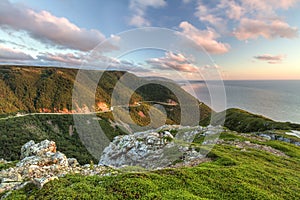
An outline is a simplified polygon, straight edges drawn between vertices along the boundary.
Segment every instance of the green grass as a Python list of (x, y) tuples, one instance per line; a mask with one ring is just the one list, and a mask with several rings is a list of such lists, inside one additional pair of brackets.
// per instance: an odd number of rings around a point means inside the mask
[(208, 156), (214, 159), (210, 162), (203, 163), (196, 167), (189, 167), (174, 169), (170, 168), (148, 172), (132, 173), (123, 173), (116, 176), (108, 177), (102, 177), (96, 176), (86, 177), (78, 175), (69, 175), (46, 184), (43, 189), (39, 190), (34, 185), (28, 185), (24, 189), (12, 192), (8, 199), (97, 199), (203, 199), (294, 199), (300, 199), (300, 148), (286, 143), (275, 141), (268, 142), (268, 144), (289, 154), (290, 158), (278, 157), (269, 153), (253, 149), (249, 149), (245, 152), (240, 151), (240, 149), (227, 145), (216, 145)]

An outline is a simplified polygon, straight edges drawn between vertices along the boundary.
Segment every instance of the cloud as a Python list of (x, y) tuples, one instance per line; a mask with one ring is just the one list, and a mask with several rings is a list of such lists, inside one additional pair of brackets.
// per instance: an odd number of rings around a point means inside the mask
[(133, 13), (130, 20), (129, 21), (129, 25), (134, 26), (140, 27), (145, 26), (149, 26), (151, 25), (150, 21), (145, 18), (145, 14), (148, 7), (156, 8), (160, 8), (166, 6), (167, 4), (165, 0), (130, 0), (129, 8)]
[(130, 20), (129, 25), (140, 27), (145, 26), (150, 26), (150, 22), (142, 16), (136, 15), (134, 15)]
[(93, 52), (89, 54), (82, 52), (75, 52), (73, 53), (44, 53), (37, 56), (35, 63), (46, 65), (58, 66), (67, 67), (78, 67), (80, 66), (86, 69), (109, 70), (115, 70), (128, 71), (140, 73), (149, 72), (149, 71), (140, 65), (126, 60), (121, 60), (111, 57), (105, 56), (99, 52)]
[[(0, 26), (3, 28), (10, 28), (16, 30), (23, 30), (27, 32), (31, 37), (35, 39), (45, 43), (49, 43), (67, 48), (84, 51), (88, 51), (92, 49), (99, 43), (105, 39), (105, 37), (102, 33), (97, 30), (93, 29), (87, 30), (87, 29), (78, 27), (67, 19), (62, 17), (57, 17), (46, 11), (37, 12), (31, 9), (27, 8), (20, 4), (13, 4), (6, 0), (2, 0), (0, 3)], [(116, 48), (114, 45), (107, 47), (107, 51)]]
[(193, 64), (191, 63), (190, 59), (186, 58), (185, 56), (181, 54), (177, 54), (170, 52), (166, 52), (165, 55), (165, 57), (155, 58), (150, 59), (145, 62), (150, 65), (151, 65), (153, 69), (166, 70), (171, 70), (173, 69), (177, 71), (186, 72), (198, 72), (198, 71), (197, 67)]
[(227, 4), (228, 9), (226, 11), (226, 15), (227, 15), (229, 19), (239, 20), (244, 14), (245, 10), (244, 8), (234, 1), (222, 1), (227, 3), (224, 4)]
[(238, 20), (244, 15), (245, 11), (245, 10), (240, 4), (238, 1), (230, 0), (222, 0), (215, 4), (206, 4), (208, 3), (202, 0), (199, 0), (196, 9), (195, 15), (199, 20), (200, 21), (207, 23), (212, 26), (216, 28), (219, 31), (225, 33), (227, 32), (227, 26), (229, 21), (232, 20)]
[(82, 62), (83, 55), (82, 54), (68, 53), (55, 53), (57, 54), (49, 53), (44, 53), (37, 56), (37, 57), (40, 61), (45, 62), (63, 63), (68, 64), (66, 65), (71, 65), (80, 66)]
[(207, 23), (211, 25), (219, 30), (225, 30), (226, 26), (226, 21), (221, 17), (216, 14), (215, 13), (217, 8), (209, 8), (203, 4), (199, 3), (196, 10), (195, 15), (200, 21)]
[(279, 37), (288, 38), (294, 38), (298, 36), (298, 29), (290, 25), (279, 15), (280, 11), (289, 9), (296, 5), (299, 0), (263, 0), (265, 1), (257, 0), (222, 0), (215, 4), (210, 4), (203, 0), (199, 0), (195, 13), (199, 20), (208, 24), (222, 33), (232, 32), (234, 36), (240, 40), (255, 39), (261, 36), (268, 39)]
[(16, 61), (24, 61), (33, 60), (33, 57), (28, 54), (25, 53), (19, 50), (14, 49), (6, 47), (7, 46), (0, 45), (0, 60), (1, 62)]
[(235, 31), (232, 33), (240, 40), (255, 39), (261, 36), (265, 38), (270, 39), (278, 37), (287, 38), (294, 38), (298, 36), (298, 29), (295, 27), (290, 27), (286, 22), (279, 20), (273, 20), (269, 22), (253, 19), (251, 19), (245, 18), (241, 20), (239, 28)]
[(218, 65), (216, 64), (212, 65), (206, 65), (201, 68), (204, 69), (213, 69), (213, 70), (217, 69), (218, 70), (222, 68)]
[(37, 56), (37, 58), (40, 62), (51, 63), (54, 65), (79, 66), (87, 66), (99, 68), (104, 69), (110, 66), (120, 65), (120, 60), (111, 57), (105, 56), (101, 53), (102, 52), (97, 51), (89, 54), (84, 52), (61, 53), (41, 53), (41, 54)]
[(266, 54), (262, 55), (254, 56), (255, 59), (259, 60), (266, 61), (270, 64), (278, 64), (282, 62), (286, 57), (286, 55), (275, 55)]
[(113, 68), (115, 70), (120, 70), (129, 72), (142, 74), (152, 72), (149, 69), (145, 68), (146, 67), (142, 65), (134, 62), (133, 61), (123, 60), (119, 60), (119, 63), (114, 65)]
[(226, 53), (230, 50), (230, 45), (226, 43), (219, 42), (216, 40), (219, 36), (218, 35), (213, 29), (209, 28), (205, 30), (200, 30), (195, 27), (189, 23), (185, 21), (181, 22), (179, 26), (182, 30), (182, 34), (188, 37), (192, 40), (192, 45), (196, 48), (202, 50), (203, 47), (208, 53), (217, 54), (221, 54)]
[[(280, 9), (286, 10), (290, 8), (296, 4), (300, 0), (263, 0), (265, 1), (257, 0), (245, 0), (241, 1), (242, 6), (248, 10), (248, 12), (252, 11), (263, 11), (265, 12), (260, 14), (266, 15), (273, 14), (275, 13), (275, 10)], [(259, 13), (255, 13), (258, 14), (259, 14)]]

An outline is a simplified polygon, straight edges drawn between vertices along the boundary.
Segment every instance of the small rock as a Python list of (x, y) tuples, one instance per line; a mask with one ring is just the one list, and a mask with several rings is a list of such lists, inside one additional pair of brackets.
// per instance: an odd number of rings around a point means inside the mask
[(49, 178), (44, 177), (40, 178), (35, 178), (33, 181), (33, 182), (38, 188), (42, 188), (45, 184), (53, 180), (58, 180), (58, 177), (57, 176), (53, 176), (51, 177), (47, 177)]
[(269, 135), (265, 134), (261, 134), (258, 136), (265, 138), (267, 140), (272, 140), (272, 137)]
[(67, 161), (68, 161), (68, 165), (71, 167), (75, 167), (80, 165), (79, 164), (77, 160), (78, 159), (72, 158), (68, 158)]

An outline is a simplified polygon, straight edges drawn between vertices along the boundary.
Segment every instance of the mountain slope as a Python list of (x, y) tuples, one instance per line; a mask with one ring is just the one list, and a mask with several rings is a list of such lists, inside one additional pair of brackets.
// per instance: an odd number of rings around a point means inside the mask
[[(17, 66), (1, 66), (0, 71), (0, 85), (3, 92), (0, 101), (1, 105), (0, 113), (14, 113), (18, 111), (29, 112), (72, 112), (72, 94), (75, 80), (78, 70), (74, 69), (43, 67)], [(167, 88), (160, 85), (161, 82), (157, 81), (157, 84), (147, 84), (147, 80), (125, 72), (119, 71), (108, 71), (103, 73), (102, 77), (99, 81), (95, 96), (95, 108), (102, 110), (98, 106), (99, 103), (104, 103), (108, 108), (111, 104), (111, 96), (114, 90), (116, 84), (122, 76), (127, 75), (132, 82), (139, 83), (143, 86), (134, 91), (122, 84), (120, 92), (126, 94), (133, 94), (130, 99), (130, 103), (145, 101), (159, 101), (163, 102), (174, 101), (178, 103), (176, 96)], [(167, 113), (172, 121), (176, 123), (180, 123), (180, 111), (179, 106), (174, 106), (173, 112), (170, 107), (165, 106)], [(174, 83), (169, 82), (168, 85), (173, 89), (184, 96), (188, 101), (196, 99), (186, 92)], [(201, 119), (207, 118), (212, 110), (203, 104), (200, 105), (201, 113)], [(79, 87), (84, 91), (90, 91), (89, 87), (82, 84)], [(85, 107), (84, 102), (77, 102), (79, 108)], [(88, 92), (87, 96), (93, 97), (94, 94)], [(91, 77), (86, 77), (87, 80), (93, 80), (91, 72)], [(89, 76), (89, 72), (85, 74)]]

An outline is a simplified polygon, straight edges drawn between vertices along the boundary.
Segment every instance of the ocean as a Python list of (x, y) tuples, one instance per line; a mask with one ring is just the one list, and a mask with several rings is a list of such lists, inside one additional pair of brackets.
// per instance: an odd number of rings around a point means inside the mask
[[(256, 114), (262, 115), (277, 121), (300, 123), (300, 80), (268, 80), (244, 81), (236, 80), (234, 81), (224, 81), (224, 83), (226, 94), (226, 108), (240, 108)], [(198, 99), (208, 105), (211, 105), (210, 95), (206, 86), (205, 82), (199, 81), (191, 82), (191, 88), (185, 85), (181, 86), (188, 91), (193, 89)], [(221, 111), (217, 104), (213, 109), (217, 111)], [(214, 87), (220, 87), (219, 85)]]

